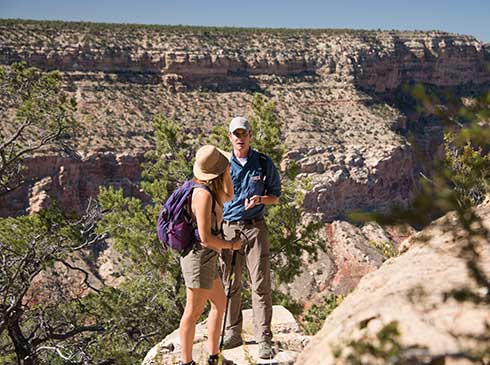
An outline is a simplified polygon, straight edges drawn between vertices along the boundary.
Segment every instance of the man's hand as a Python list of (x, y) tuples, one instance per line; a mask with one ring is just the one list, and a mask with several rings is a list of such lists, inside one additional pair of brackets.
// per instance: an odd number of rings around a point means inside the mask
[(259, 204), (262, 204), (262, 196), (256, 195), (252, 196), (252, 197), (245, 199), (245, 210), (247, 210)]

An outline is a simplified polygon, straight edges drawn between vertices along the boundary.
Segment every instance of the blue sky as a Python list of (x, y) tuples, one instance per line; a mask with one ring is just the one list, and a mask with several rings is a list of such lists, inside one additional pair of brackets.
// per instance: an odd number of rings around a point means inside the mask
[(390, 29), (408, 30), (413, 29), (429, 30), (435, 29), (471, 35), (482, 41), (490, 42), (490, 0), (441, 1), (437, 0), (322, 0), (300, 0), (296, 1), (282, 0), (245, 0), (239, 1), (225, 0), (79, 0), (0, 0), (0, 18), (48, 19), (53, 20), (75, 20), (101, 22), (159, 24), (178, 24), (219, 26), (321, 28)]

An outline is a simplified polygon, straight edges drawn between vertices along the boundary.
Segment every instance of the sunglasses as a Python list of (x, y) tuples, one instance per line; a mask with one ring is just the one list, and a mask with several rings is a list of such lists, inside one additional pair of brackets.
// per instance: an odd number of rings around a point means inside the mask
[(243, 138), (249, 135), (249, 131), (235, 131), (232, 133), (235, 137), (239, 138)]

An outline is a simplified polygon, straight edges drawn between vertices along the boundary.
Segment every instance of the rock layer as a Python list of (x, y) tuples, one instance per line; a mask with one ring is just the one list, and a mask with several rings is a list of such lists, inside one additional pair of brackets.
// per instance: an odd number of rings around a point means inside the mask
[(141, 177), (141, 170), (140, 166), (142, 155), (135, 157), (128, 154), (102, 153), (96, 153), (80, 160), (55, 156), (37, 156), (27, 159), (25, 163), (27, 170), (26, 178), (29, 183), (0, 198), (0, 216), (19, 215), (27, 213), (35, 213), (48, 206), (53, 199), (57, 200), (62, 208), (80, 213), (86, 206), (90, 198), (96, 198), (100, 187), (109, 185), (122, 189), (126, 195), (147, 199), (140, 190), (139, 184)]
[(331, 223), (327, 223), (324, 229), (318, 233), (324, 241), (324, 249), (318, 253), (318, 261), (312, 262), (304, 256), (304, 264), (302, 273), (295, 278), (291, 283), (280, 286), (281, 291), (288, 293), (294, 299), (308, 304), (321, 302), (324, 295), (328, 293), (345, 296), (354, 290), (363, 276), (378, 269), (386, 259), (397, 254), (403, 240), (415, 233), (413, 229), (402, 232), (394, 227), (382, 227), (375, 223), (366, 223), (361, 227), (357, 227), (345, 221), (336, 220)]
[[(138, 31), (141, 38), (134, 37), (135, 32), (118, 25), (99, 27), (94, 34), (92, 29), (76, 23), (66, 23), (61, 27), (36, 22), (20, 23), (4, 22), (0, 27), (0, 34), (4, 40), (0, 49), (0, 63), (7, 64), (22, 60), (31, 65), (47, 69), (57, 69), (65, 71), (96, 71), (116, 73), (152, 73), (161, 75), (164, 82), (183, 91), (187, 87), (213, 86), (226, 88), (235, 84), (251, 85), (250, 77), (257, 75), (292, 75), (312, 73), (324, 74), (335, 73), (347, 79), (353, 78), (357, 85), (375, 91), (393, 90), (404, 82), (413, 80), (439, 85), (456, 85), (469, 82), (480, 83), (490, 80), (488, 65), (490, 58), (489, 48), (473, 37), (439, 32), (411, 32), (310, 30), (282, 32), (278, 30), (238, 30), (234, 32), (221, 27), (212, 29), (159, 27), (149, 29), (141, 27)], [(124, 42), (113, 35), (120, 27), (122, 34), (129, 32)], [(40, 31), (46, 34), (46, 39), (34, 41)], [(22, 34), (22, 42), (5, 32)]]

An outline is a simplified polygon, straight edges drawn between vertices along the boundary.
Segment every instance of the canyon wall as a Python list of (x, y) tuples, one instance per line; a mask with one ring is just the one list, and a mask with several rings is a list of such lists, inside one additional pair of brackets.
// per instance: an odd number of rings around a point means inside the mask
[[(204, 133), (211, 127), (246, 109), (250, 91), (258, 88), (275, 99), (289, 151), (288, 157), (300, 162), (303, 175), (312, 179), (313, 187), (306, 192), (304, 208), (327, 223), (357, 209), (383, 209), (395, 203), (406, 204), (410, 199), (417, 162), (411, 145), (404, 136), (408, 128), (405, 116), (396, 110), (384, 115), (370, 104), (388, 108), (382, 99), (405, 83), (414, 81), (440, 86), (490, 83), (490, 47), (469, 36), (435, 32), (300, 30), (237, 30), (197, 28), (131, 27), (104, 25), (93, 29), (84, 24), (2, 21), (0, 25), (0, 65), (20, 61), (48, 70), (62, 70), (68, 91), (76, 98), (90, 138), (106, 138), (105, 147), (98, 150), (114, 152), (96, 152), (97, 142), (85, 142), (89, 151), (81, 162), (54, 156), (37, 156), (27, 161), (30, 184), (0, 199), (0, 216), (14, 215), (37, 211), (54, 198), (59, 199), (64, 207), (80, 210), (89, 197), (95, 196), (99, 186), (114, 185), (123, 187), (126, 193), (138, 196), (139, 168), (142, 152), (152, 147), (152, 127), (150, 122), (154, 112), (168, 113), (185, 124), (190, 134)], [(427, 129), (427, 139), (436, 146), (442, 142), (440, 133)]]
[[(2, 23), (0, 27), (3, 41), (0, 45), (0, 64), (9, 64), (24, 60), (30, 65), (42, 68), (69, 71), (124, 73), (153, 73), (161, 76), (163, 82), (171, 86), (190, 87), (213, 86), (226, 88), (234, 84), (250, 85), (250, 78), (257, 75), (292, 75), (314, 73), (335, 73), (348, 80), (353, 77), (356, 85), (379, 92), (394, 89), (405, 82), (412, 81), (448, 86), (469, 83), (480, 83), (489, 81), (490, 48), (473, 37), (442, 32), (423, 32), (375, 31), (291, 30), (284, 32), (277, 30), (248, 30), (233, 32), (218, 28), (211, 31), (202, 31), (197, 28), (153, 28), (146, 30), (142, 27), (138, 36), (121, 33), (119, 40), (117, 30), (108, 25), (96, 31), (66, 23), (64, 27), (43, 27), (38, 23), (28, 24)], [(39, 39), (35, 32), (45, 33), (45, 39)], [(17, 39), (5, 32), (19, 32)]]
[(141, 178), (141, 167), (142, 155), (134, 156), (126, 154), (101, 153), (88, 156), (80, 160), (75, 160), (70, 158), (48, 155), (28, 158), (25, 162), (27, 169), (26, 179), (29, 183), (0, 198), (0, 216), (19, 215), (38, 212), (55, 200), (66, 210), (81, 213), (86, 207), (90, 198), (95, 198), (101, 186), (112, 186), (122, 189), (126, 195), (138, 197), (146, 200), (144, 194), (140, 191), (139, 182)]

